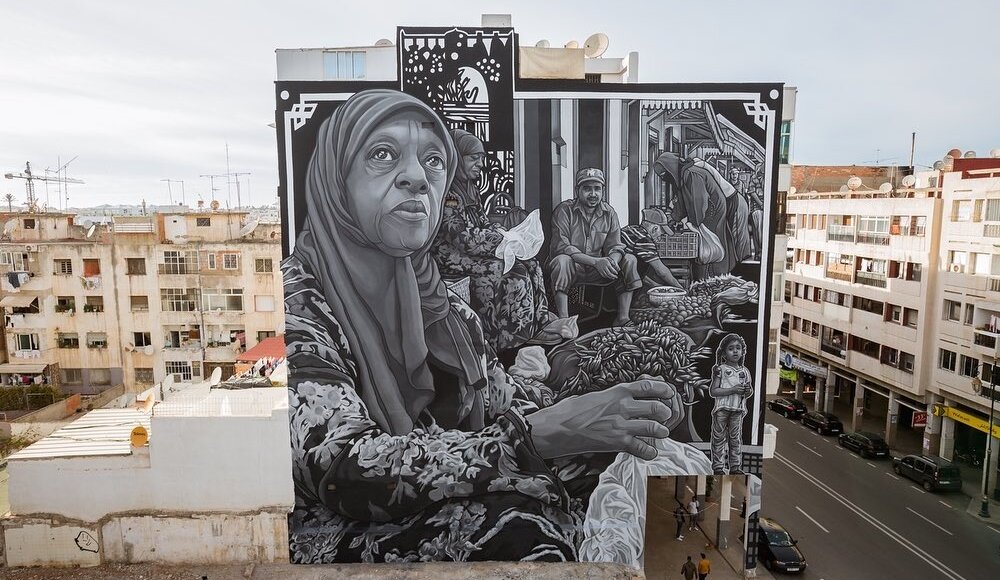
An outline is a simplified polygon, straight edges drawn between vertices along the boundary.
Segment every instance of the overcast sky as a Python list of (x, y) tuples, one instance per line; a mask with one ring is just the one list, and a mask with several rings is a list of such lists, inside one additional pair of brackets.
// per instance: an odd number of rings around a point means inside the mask
[[(0, 3), (0, 173), (21, 170), (28, 159), (38, 173), (76, 156), (67, 173), (87, 183), (69, 187), (70, 206), (169, 201), (165, 178), (184, 180), (187, 200), (211, 199), (209, 180), (199, 175), (226, 173), (226, 142), (229, 146), (232, 171), (251, 172), (242, 201), (259, 205), (276, 200), (277, 168), (273, 118), (274, 48), (368, 45), (383, 37), (393, 38), (396, 25), (479, 25), (481, 12), (509, 13), (524, 45), (548, 38), (554, 47), (602, 31), (610, 37), (609, 57), (639, 51), (642, 82), (780, 81), (799, 88), (792, 161), (803, 164), (907, 163), (912, 130), (917, 132), (916, 164), (929, 165), (953, 147), (984, 154), (1000, 145), (1000, 65), (996, 49), (1000, 2), (985, 0), (956, 3), (913, 1), (610, 1), (540, 2), (333, 1), (231, 2), (176, 0), (165, 4), (131, 1), (69, 2), (36, 0)], [(24, 181), (0, 179), (0, 195), (10, 193), (24, 201)], [(180, 184), (173, 184), (174, 199), (180, 200)], [(48, 203), (58, 205), (53, 189)], [(225, 203), (225, 188), (216, 195)]]

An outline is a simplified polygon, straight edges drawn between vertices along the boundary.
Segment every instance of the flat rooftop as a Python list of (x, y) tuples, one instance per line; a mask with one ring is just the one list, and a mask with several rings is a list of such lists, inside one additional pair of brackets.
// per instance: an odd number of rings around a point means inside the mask
[(123, 456), (132, 454), (130, 435), (135, 426), (144, 426), (149, 433), (151, 415), (146, 411), (135, 409), (98, 409), (89, 412), (80, 418), (39, 441), (11, 455), (8, 461), (91, 456)]

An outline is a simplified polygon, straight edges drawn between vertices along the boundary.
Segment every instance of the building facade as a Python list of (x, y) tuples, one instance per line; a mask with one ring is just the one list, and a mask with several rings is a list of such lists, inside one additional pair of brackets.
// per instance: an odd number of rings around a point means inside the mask
[(0, 218), (6, 224), (0, 246), (1, 304), (4, 312), (6, 361), (0, 368), (3, 384), (58, 383), (64, 391), (91, 394), (121, 383), (131, 388), (162, 382), (169, 374), (175, 381), (190, 381), (209, 376), (218, 367), (225, 377), (232, 374), (237, 354), (279, 331), (283, 323), (279, 224), (247, 219), (247, 211), (186, 211), (138, 216), (114, 216), (107, 225), (81, 221), (71, 213), (5, 213)]
[(921, 446), (923, 452), (952, 460), (957, 446), (981, 455), (985, 447), (992, 367), (997, 361), (996, 341), (1000, 325), (1000, 256), (992, 245), (1000, 233), (1000, 158), (957, 160), (939, 170), (919, 172), (902, 184), (871, 189), (854, 179), (848, 188), (830, 193), (807, 192), (788, 195), (785, 228), (787, 236), (785, 306), (781, 328), (783, 365), (796, 371), (785, 387), (797, 397), (811, 396), (817, 409), (838, 413), (854, 430), (880, 423), (890, 446), (902, 435)]

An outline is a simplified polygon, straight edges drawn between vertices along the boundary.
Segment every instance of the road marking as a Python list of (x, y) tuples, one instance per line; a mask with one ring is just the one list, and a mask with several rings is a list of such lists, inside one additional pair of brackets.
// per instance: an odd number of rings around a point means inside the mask
[(902, 546), (939, 572), (946, 578), (953, 580), (966, 580), (964, 577), (953, 571), (945, 564), (935, 558), (910, 540), (883, 523), (877, 518), (864, 510), (826, 484), (796, 465), (779, 453), (775, 453), (775, 458), (781, 463), (860, 517), (864, 521)]
[(878, 468), (877, 467), (876, 465), (871, 463), (872, 462), (866, 462), (866, 464), (874, 468)]
[(797, 444), (807, 450), (816, 455), (820, 457), (823, 455), (816, 451), (800, 442), (796, 442)]
[(938, 500), (939, 503), (950, 509), (953, 509), (951, 505), (947, 503), (942, 500)]
[(918, 512), (908, 507), (906, 509), (912, 513), (943, 531), (949, 535), (954, 535), (947, 530), (931, 520), (927, 518)]
[(926, 494), (926, 492), (922, 489), (918, 487), (914, 486), (908, 486), (912, 489), (922, 494)]
[(991, 526), (987, 526), (989, 529), (999, 534), (1000, 534), (1000, 529), (995, 528)]
[(900, 479), (899, 477), (887, 472), (884, 474), (894, 479), (898, 480)]
[(823, 526), (816, 520), (799, 507), (797, 505), (795, 509), (796, 509), (817, 526), (822, 530), (827, 533), (830, 531)]

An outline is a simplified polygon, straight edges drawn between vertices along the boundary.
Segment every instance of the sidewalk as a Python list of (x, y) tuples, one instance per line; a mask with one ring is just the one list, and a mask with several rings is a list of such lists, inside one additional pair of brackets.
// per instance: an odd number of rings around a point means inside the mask
[[(700, 553), (704, 552), (712, 564), (710, 578), (731, 580), (743, 578), (744, 555), (743, 544), (739, 537), (743, 533), (744, 519), (739, 516), (740, 507), (744, 493), (742, 478), (734, 478), (731, 518), (725, 540), (726, 546), (721, 549), (715, 545), (718, 525), (721, 478), (717, 478), (712, 494), (707, 501), (702, 501), (704, 516), (695, 530), (688, 530), (689, 522), (684, 522), (684, 540), (675, 540), (676, 521), (673, 513), (679, 502), (686, 506), (692, 494), (696, 479), (680, 477), (651, 477), (648, 481), (647, 499), (646, 542), (644, 561), (644, 572), (648, 580), (675, 579), (679, 576), (681, 567), (689, 554), (696, 563), (700, 558)], [(757, 566), (756, 573), (758, 578), (774, 578), (761, 566)]]

